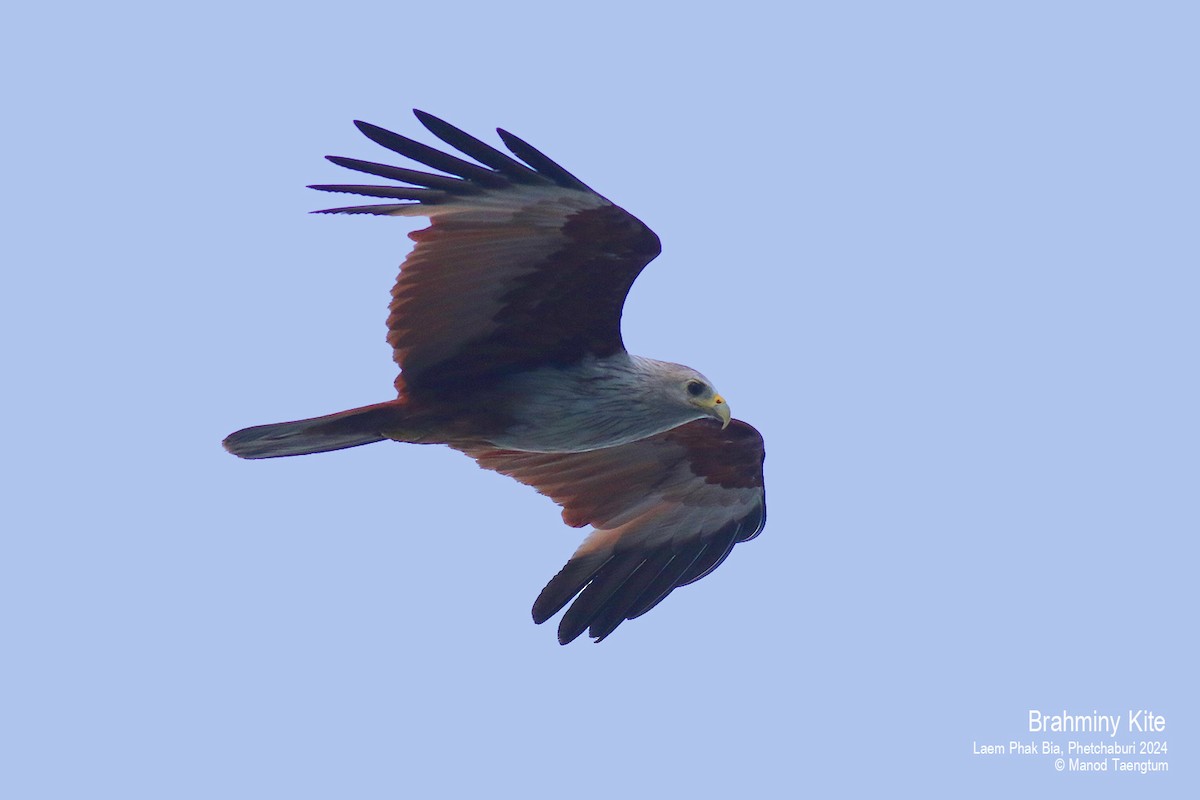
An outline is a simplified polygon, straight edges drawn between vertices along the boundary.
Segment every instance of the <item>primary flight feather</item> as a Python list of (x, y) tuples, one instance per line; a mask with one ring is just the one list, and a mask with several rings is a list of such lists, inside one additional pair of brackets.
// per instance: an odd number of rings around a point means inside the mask
[(249, 460), (316, 453), (383, 441), (447, 444), (490, 468), (536, 488), (561, 506), (566, 524), (595, 529), (534, 602), (533, 619), (540, 624), (569, 604), (557, 631), (563, 645), (586, 631), (598, 641), (659, 603), (674, 589), (699, 579), (721, 563), (735, 544), (755, 537), (765, 525), (762, 438), (751, 425), (731, 418), (728, 405), (706, 377), (687, 367), (628, 354), (621, 339), (620, 320), (625, 297), (640, 271), (661, 251), (658, 237), (641, 221), (602, 197), (545, 155), (506, 131), (497, 132), (516, 159), (431, 115), (416, 111), (421, 124), (472, 162), (367, 123), (355, 122), (368, 139), (442, 174), (334, 156), (328, 160), (349, 169), (409, 185), (317, 185), (310, 188), (383, 199), (384, 203), (335, 208), (320, 212), (429, 217), (432, 225), (409, 235), (415, 242), (392, 291), (387, 337), (400, 371), (394, 400), (321, 417), (241, 429), (224, 440), (226, 450)]

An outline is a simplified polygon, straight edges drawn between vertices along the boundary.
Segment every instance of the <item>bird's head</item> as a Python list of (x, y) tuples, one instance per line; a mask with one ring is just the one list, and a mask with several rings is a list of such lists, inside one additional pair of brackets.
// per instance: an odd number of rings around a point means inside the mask
[(727, 427), (731, 419), (731, 414), (728, 404), (707, 379), (697, 373), (687, 378), (682, 384), (682, 390), (688, 403), (705, 415), (720, 420), (723, 428)]
[(725, 400), (715, 389), (711, 381), (695, 370), (683, 365), (635, 356), (630, 356), (630, 362), (633, 368), (633, 377), (627, 383), (636, 395), (642, 395), (646, 406), (654, 409), (653, 414), (671, 422), (668, 427), (682, 424), (703, 417), (711, 417), (720, 421), (723, 428), (728, 426), (731, 420), (730, 408)]

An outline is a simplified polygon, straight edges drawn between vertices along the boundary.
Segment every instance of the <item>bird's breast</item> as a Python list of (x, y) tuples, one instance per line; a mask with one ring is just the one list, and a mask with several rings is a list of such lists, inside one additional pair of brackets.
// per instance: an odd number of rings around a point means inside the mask
[(699, 416), (685, 408), (676, 408), (636, 367), (626, 353), (608, 358), (593, 358), (569, 367), (548, 367), (520, 374), (505, 380), (500, 387), (512, 423), (492, 440), (495, 445), (507, 449), (542, 452), (577, 452), (616, 446), (639, 440), (682, 424)]

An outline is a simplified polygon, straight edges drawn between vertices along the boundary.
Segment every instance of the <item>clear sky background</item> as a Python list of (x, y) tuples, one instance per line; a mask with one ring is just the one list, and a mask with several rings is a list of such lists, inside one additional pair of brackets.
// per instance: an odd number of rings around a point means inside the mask
[[(23, 5), (5, 12), (3, 154), (3, 536), (0, 554), (0, 797), (15, 798), (737, 797), (938, 795), (1008, 797), (1056, 794), (1196, 796), (1196, 579), (1200, 221), (1199, 17), (1193, 4), (1034, 3), (602, 4), (469, 3), (209, 4), (171, 10), (158, 4)], [(700, 368), (766, 437), (769, 526), (718, 570), (600, 644), (556, 645), (553, 627), (531, 624), (530, 603), (579, 542), (548, 500), (445, 449), (385, 444), (307, 458), (242, 463), (219, 448), (230, 430), (389, 399), (394, 372), (383, 329), (389, 288), (408, 247), (406, 220), (308, 216), (331, 202), (303, 185), (352, 180), (321, 155), (389, 160), (349, 124), (355, 117), (423, 137), (410, 108), (424, 108), (492, 142), (497, 124), (525, 138), (658, 231), (665, 251), (634, 286), (623, 325), (631, 350)], [(1027, 733), (1028, 711), (1123, 714), (1144, 707), (1166, 716), (1169, 775), (1057, 774), (1049, 758), (973, 757), (972, 744), (1050, 738)]]

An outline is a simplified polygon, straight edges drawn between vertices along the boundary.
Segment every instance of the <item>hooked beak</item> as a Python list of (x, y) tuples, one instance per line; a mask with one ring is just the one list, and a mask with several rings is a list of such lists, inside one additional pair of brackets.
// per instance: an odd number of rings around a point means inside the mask
[(722, 429), (727, 428), (731, 420), (731, 413), (729, 406), (721, 395), (717, 394), (713, 399), (712, 412), (713, 416), (722, 421)]

